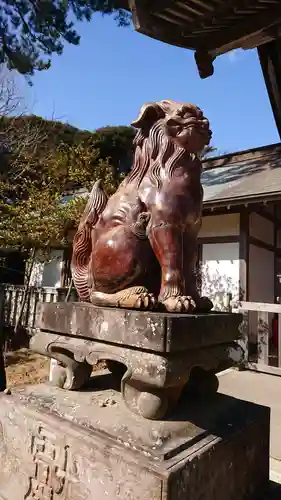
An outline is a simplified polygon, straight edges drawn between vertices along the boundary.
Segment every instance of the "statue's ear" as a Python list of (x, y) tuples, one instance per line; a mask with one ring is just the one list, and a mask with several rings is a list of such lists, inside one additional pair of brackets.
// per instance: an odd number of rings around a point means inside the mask
[(158, 119), (163, 118), (165, 117), (165, 113), (161, 107), (156, 103), (147, 103), (142, 106), (139, 115), (136, 120), (131, 123), (132, 126), (136, 128), (144, 128), (151, 127)]

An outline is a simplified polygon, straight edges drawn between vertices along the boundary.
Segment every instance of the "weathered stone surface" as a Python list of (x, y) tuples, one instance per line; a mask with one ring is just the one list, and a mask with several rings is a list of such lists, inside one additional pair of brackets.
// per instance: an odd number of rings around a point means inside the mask
[[(119, 393), (113, 389), (99, 390), (96, 383), (96, 389), (77, 393), (64, 391), (48, 386), (29, 386), (13, 391), (12, 395), (0, 394), (0, 496), (7, 500), (90, 500), (107, 498), (113, 500), (242, 500), (253, 498), (267, 484), (269, 473), (269, 409), (217, 394), (207, 401), (197, 401), (191, 406), (183, 401), (172, 420), (154, 422), (142, 419), (128, 411), (122, 404)], [(110, 385), (110, 376), (104, 375), (99, 378), (101, 386)]]
[(184, 387), (188, 383), (193, 367), (201, 367), (201, 373), (193, 379), (193, 387), (199, 392), (216, 392), (218, 385), (213, 383), (214, 374), (222, 361), (227, 362), (231, 356), (231, 351), (239, 351), (239, 347), (236, 343), (217, 344), (203, 348), (180, 351), (180, 355), (175, 356), (152, 351), (142, 350), (123, 345), (104, 342), (52, 333), (41, 330), (36, 333), (31, 340), (30, 344), (31, 350), (56, 359), (65, 366), (58, 366), (53, 374), (53, 384), (59, 387), (70, 390), (82, 388), (89, 378), (92, 370), (92, 366), (100, 360), (110, 360), (114, 363), (121, 363), (124, 368), (121, 381), (121, 390), (125, 402), (132, 411), (146, 418), (155, 419), (161, 418), (174, 408)]
[(58, 367), (53, 374), (54, 385), (67, 389), (80, 389), (89, 379), (92, 366), (100, 360), (109, 361), (112, 370), (120, 373), (120, 363), (123, 367), (121, 389), (125, 403), (134, 412), (148, 419), (157, 419), (162, 418), (173, 410), (194, 369), (201, 368), (201, 373), (192, 379), (193, 391), (206, 392), (217, 391), (217, 381), (214, 374), (220, 369), (221, 363), (232, 363), (243, 358), (242, 349), (235, 342), (239, 336), (238, 327), (243, 318), (238, 314), (224, 314), (178, 315), (119, 309), (103, 308), (79, 302), (75, 303), (41, 304), (37, 317), (35, 334), (29, 343), (32, 350), (55, 359), (63, 365)]
[(122, 309), (100, 307), (85, 303), (73, 302), (71, 303), (42, 303), (38, 309), (36, 327), (40, 329), (61, 334), (65, 334), (120, 344), (167, 353), (189, 349), (205, 347), (211, 345), (233, 341), (239, 339), (238, 327), (242, 320), (242, 316), (238, 314), (220, 313), (194, 314), (183, 314), (150, 312)]

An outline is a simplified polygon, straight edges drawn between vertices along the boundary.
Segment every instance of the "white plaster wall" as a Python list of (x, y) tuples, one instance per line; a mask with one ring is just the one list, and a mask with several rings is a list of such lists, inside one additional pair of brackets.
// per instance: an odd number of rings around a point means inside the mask
[(222, 309), (222, 297), (228, 293), (232, 294), (233, 303), (238, 302), (239, 298), (239, 243), (226, 243), (202, 244), (202, 294), (212, 298), (216, 309)]
[(56, 250), (51, 253), (49, 262), (44, 265), (42, 280), (42, 286), (49, 287), (56, 287), (56, 288), (61, 286), (61, 274), (63, 259), (63, 250)]
[(59, 288), (61, 285), (61, 273), (63, 262), (63, 250), (52, 250), (49, 256), (44, 258), (40, 257), (37, 258), (34, 264), (31, 279), (31, 285), (41, 287), (52, 287)]
[(255, 302), (274, 303), (274, 253), (263, 248), (258, 247), (254, 245), (250, 245), (249, 250), (249, 301)]
[(217, 215), (207, 216), (203, 217), (202, 222), (202, 226), (199, 235), (200, 238), (218, 236), (232, 236), (239, 235), (240, 231), (240, 214), (226, 214), (224, 215)]
[(268, 244), (274, 245), (274, 223), (265, 218), (253, 212), (250, 216), (250, 235)]

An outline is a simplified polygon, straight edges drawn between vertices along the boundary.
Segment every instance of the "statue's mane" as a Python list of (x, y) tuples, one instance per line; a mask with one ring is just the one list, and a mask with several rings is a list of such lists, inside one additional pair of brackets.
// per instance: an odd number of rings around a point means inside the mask
[(163, 119), (160, 119), (147, 130), (143, 128), (138, 129), (137, 133), (134, 140), (134, 146), (135, 150), (134, 161), (130, 172), (124, 181), (124, 185), (135, 183), (138, 187), (147, 173), (152, 182), (160, 189), (162, 184), (161, 172), (165, 171), (165, 176), (171, 178), (179, 160), (186, 154), (186, 151), (176, 146), (172, 140), (165, 132), (163, 124)]

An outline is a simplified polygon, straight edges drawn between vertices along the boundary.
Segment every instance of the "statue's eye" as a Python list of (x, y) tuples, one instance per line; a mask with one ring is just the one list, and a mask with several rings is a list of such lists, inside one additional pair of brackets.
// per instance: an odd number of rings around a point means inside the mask
[(178, 127), (179, 125), (179, 123), (175, 120), (177, 119), (169, 118), (166, 123), (168, 125), (166, 126), (173, 127)]
[(181, 109), (181, 117), (184, 118), (189, 118), (195, 115), (194, 110), (191, 108), (186, 106)]

